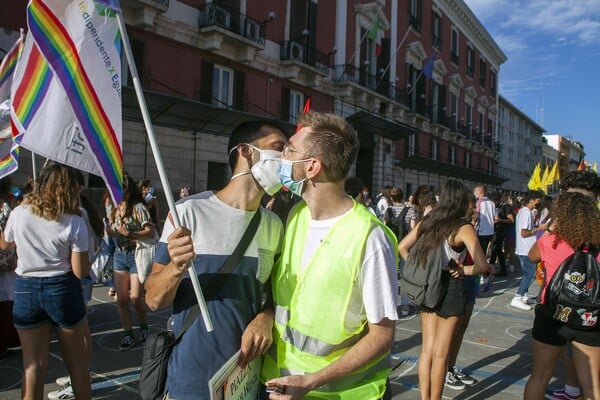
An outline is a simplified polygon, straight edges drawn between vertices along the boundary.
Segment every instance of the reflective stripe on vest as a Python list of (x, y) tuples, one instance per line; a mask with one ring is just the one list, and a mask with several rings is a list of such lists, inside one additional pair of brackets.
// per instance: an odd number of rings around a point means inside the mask
[(281, 340), (285, 341), (300, 350), (307, 353), (318, 356), (327, 356), (334, 352), (351, 347), (364, 337), (367, 331), (365, 330), (358, 334), (350, 337), (338, 344), (330, 344), (316, 338), (305, 335), (288, 325), (289, 317), (289, 313), (287, 309), (277, 305), (275, 314), (276, 322), (285, 327), (285, 329), (281, 336)]

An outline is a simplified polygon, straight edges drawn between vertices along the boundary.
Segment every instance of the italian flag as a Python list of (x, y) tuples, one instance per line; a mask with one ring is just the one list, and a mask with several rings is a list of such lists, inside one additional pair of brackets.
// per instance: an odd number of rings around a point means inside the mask
[(371, 26), (369, 30), (368, 35), (369, 39), (373, 41), (375, 44), (375, 56), (377, 57), (381, 54), (382, 48), (381, 44), (380, 25), (380, 19), (378, 15), (377, 17)]

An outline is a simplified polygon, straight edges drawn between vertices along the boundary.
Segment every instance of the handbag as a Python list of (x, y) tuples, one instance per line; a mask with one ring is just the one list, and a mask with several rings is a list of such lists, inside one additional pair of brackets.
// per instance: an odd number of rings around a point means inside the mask
[[(175, 337), (172, 331), (166, 330), (150, 335), (145, 344), (143, 352), (139, 382), (140, 393), (142, 400), (159, 400), (163, 398), (166, 383), (168, 362), (173, 349), (180, 341), (186, 331), (200, 314), (199, 305), (195, 304), (190, 310), (178, 335)], [(227, 259), (221, 267), (205, 293), (205, 297), (212, 297), (233, 270), (240, 262), (243, 255), (246, 251), (250, 242), (255, 235), (260, 222), (261, 214), (260, 208), (255, 214), (234, 251)]]

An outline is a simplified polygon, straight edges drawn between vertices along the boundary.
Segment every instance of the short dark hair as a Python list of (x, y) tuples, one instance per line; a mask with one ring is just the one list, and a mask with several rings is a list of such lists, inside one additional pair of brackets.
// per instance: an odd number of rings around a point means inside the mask
[(397, 203), (399, 203), (403, 201), (404, 197), (404, 193), (402, 189), (398, 187), (392, 187), (390, 191), (390, 196), (392, 200), (392, 202)]
[(527, 192), (526, 192), (523, 199), (523, 203), (524, 205), (528, 204), (531, 200), (540, 199), (544, 198), (544, 193), (540, 191), (536, 190), (531, 190)]
[(229, 155), (229, 165), (232, 171), (233, 171), (238, 160), (238, 152), (231, 152), (232, 149), (242, 143), (250, 143), (259, 139), (262, 137), (261, 128), (266, 126), (277, 129), (287, 136), (286, 132), (283, 127), (273, 120), (263, 119), (258, 120), (246, 121), (236, 126), (232, 132), (228, 142), (227, 151)]
[(560, 185), (560, 189), (567, 191), (569, 189), (583, 189), (590, 192), (594, 193), (595, 197), (600, 195), (600, 178), (596, 172), (589, 170), (584, 171), (573, 171), (567, 174), (562, 180)]
[(356, 198), (362, 191), (364, 185), (363, 184), (362, 180), (358, 177), (354, 176), (350, 176), (345, 179), (344, 184), (344, 188), (345, 192), (351, 196), (351, 197)]

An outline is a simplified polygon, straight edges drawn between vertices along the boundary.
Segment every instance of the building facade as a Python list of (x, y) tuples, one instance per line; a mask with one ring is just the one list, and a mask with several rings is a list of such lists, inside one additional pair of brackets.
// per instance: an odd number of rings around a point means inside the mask
[[(496, 129), (498, 118), (498, 79), (500, 66), (507, 58), (493, 39), (462, 0), (338, 0), (332, 1), (294, 0), (251, 1), (245, 0), (122, 0), (121, 4), (141, 81), (172, 188), (190, 184), (195, 191), (220, 188), (229, 180), (226, 146), (231, 129), (240, 122), (261, 117), (279, 121), (291, 132), (306, 99), (310, 97), (313, 110), (343, 114), (358, 131), (361, 148), (353, 173), (375, 192), (385, 185), (398, 185), (410, 193), (419, 185), (429, 185), (436, 191), (450, 178), (461, 179), (470, 186), (478, 182), (496, 187), (509, 177), (501, 176), (498, 162), (500, 154)], [(160, 190), (157, 172), (144, 131), (140, 111), (125, 66), (123, 72), (123, 142), (124, 168), (135, 178), (151, 178)], [(0, 14), (0, 26), (12, 35), (25, 25), (25, 1), (8, 0)], [(95, 177), (89, 184), (102, 186)], [(27, 167), (17, 173), (27, 173)]]
[(569, 172), (577, 170), (578, 166), (585, 156), (584, 146), (579, 142), (558, 134), (547, 134), (545, 137), (549, 145), (558, 151), (558, 156), (560, 176), (563, 177)]
[(500, 189), (521, 192), (527, 190), (527, 185), (536, 164), (542, 162), (542, 140), (544, 128), (540, 126), (502, 96), (499, 96), (499, 111), (497, 139), (499, 147), (499, 174), (506, 180), (500, 187)]

